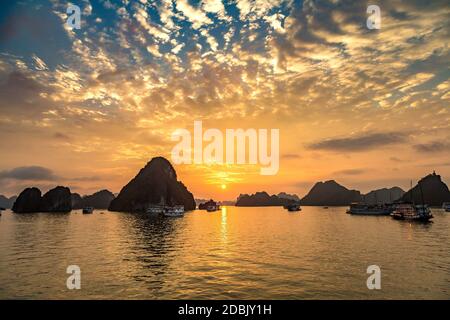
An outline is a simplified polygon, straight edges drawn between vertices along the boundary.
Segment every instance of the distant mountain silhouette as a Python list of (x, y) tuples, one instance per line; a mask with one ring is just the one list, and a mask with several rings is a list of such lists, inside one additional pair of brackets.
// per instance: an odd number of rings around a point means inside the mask
[(324, 206), (344, 206), (348, 205), (353, 202), (357, 202), (361, 200), (361, 195), (359, 191), (355, 190), (350, 190), (339, 184), (335, 180), (331, 180), (324, 182), (319, 182), (315, 184), (306, 196), (301, 199), (301, 205)]
[(125, 186), (122, 189), (119, 194), (111, 203), (109, 207), (109, 211), (140, 212), (145, 212), (148, 207), (152, 204), (173, 205), (184, 205), (185, 210), (194, 210), (196, 206), (193, 195), (188, 190), (183, 183), (178, 181), (175, 170), (168, 160), (162, 157), (155, 157)]
[(0, 208), (11, 209), (14, 203), (17, 198), (17, 196), (13, 196), (9, 198), (3, 195), (0, 195)]
[(442, 206), (442, 202), (450, 202), (450, 192), (448, 186), (441, 180), (441, 176), (433, 172), (433, 174), (430, 174), (420, 180), (417, 185), (410, 190), (402, 196), (401, 201), (412, 201), (420, 205), (423, 202), (431, 206)]
[(92, 207), (96, 209), (108, 209), (111, 202), (115, 197), (113, 193), (107, 190), (101, 190), (91, 195), (87, 195), (82, 197), (76, 193), (71, 194), (72, 200), (72, 209), (81, 209), (85, 207)]
[(284, 192), (281, 192), (277, 195), (279, 198), (292, 200), (298, 202), (300, 201), (300, 198), (295, 194), (288, 194)]
[(206, 202), (210, 200), (206, 199), (196, 199), (198, 198), (194, 199), (197, 207), (201, 204)]
[(236, 202), (237, 201), (227, 200), (223, 200), (225, 201), (220, 201), (219, 204), (225, 206), (235, 206)]
[(283, 206), (290, 203), (294, 202), (293, 200), (289, 199), (280, 198), (274, 194), (270, 196), (267, 192), (263, 191), (264, 192), (257, 192), (251, 195), (245, 194), (241, 194), (238, 198), (235, 205), (243, 207), (264, 206)]
[(398, 187), (393, 187), (389, 189), (385, 188), (374, 190), (362, 196), (362, 202), (369, 204), (384, 204), (391, 203), (401, 198), (405, 192), (404, 190)]
[(18, 213), (50, 212), (71, 212), (71, 197), (70, 188), (59, 186), (50, 190), (41, 197), (41, 191), (37, 188), (27, 188), (20, 193), (12, 208), (13, 212)]

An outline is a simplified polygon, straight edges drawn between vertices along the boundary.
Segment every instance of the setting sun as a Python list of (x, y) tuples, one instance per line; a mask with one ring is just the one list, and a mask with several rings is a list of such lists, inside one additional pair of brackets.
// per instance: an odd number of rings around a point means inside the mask
[(224, 190), (228, 187), (224, 184), (222, 184), (221, 187), (222, 190)]

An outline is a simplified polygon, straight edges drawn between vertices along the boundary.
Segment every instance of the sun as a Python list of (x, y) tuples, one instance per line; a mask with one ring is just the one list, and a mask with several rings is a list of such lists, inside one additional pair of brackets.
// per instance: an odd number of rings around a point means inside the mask
[(222, 184), (221, 187), (222, 190), (224, 190), (228, 187), (224, 184)]

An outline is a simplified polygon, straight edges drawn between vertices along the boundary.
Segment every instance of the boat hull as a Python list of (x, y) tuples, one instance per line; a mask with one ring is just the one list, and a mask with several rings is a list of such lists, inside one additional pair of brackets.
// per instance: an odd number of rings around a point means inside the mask
[(386, 210), (376, 211), (361, 211), (347, 210), (348, 215), (349, 214), (356, 215), (377, 216), (386, 216), (390, 215), (390, 211)]
[(168, 207), (164, 208), (164, 216), (169, 217), (182, 217), (184, 214), (184, 206), (176, 206), (172, 207)]

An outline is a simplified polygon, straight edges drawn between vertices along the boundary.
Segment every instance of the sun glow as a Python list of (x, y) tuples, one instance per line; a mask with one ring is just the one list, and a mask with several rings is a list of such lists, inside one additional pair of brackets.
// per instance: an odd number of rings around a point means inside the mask
[(222, 184), (221, 187), (222, 190), (224, 190), (228, 187), (224, 184)]

